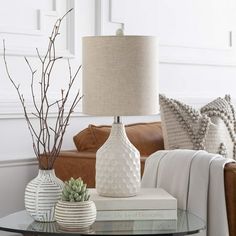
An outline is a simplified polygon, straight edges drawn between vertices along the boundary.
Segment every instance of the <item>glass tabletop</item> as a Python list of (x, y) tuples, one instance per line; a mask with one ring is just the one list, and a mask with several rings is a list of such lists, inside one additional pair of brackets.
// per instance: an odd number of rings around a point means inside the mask
[(185, 235), (197, 233), (205, 229), (205, 222), (198, 217), (186, 211), (178, 210), (178, 216), (177, 220), (159, 220), (117, 221), (96, 221), (90, 228), (84, 229), (77, 229), (73, 231), (69, 229), (62, 228), (57, 222), (49, 223), (36, 222), (32, 218), (26, 211), (20, 211), (9, 215), (0, 219), (0, 230), (5, 231), (20, 233), (24, 235), (65, 235), (63, 236), (72, 235), (130, 235), (165, 235), (163, 236), (172, 235)]

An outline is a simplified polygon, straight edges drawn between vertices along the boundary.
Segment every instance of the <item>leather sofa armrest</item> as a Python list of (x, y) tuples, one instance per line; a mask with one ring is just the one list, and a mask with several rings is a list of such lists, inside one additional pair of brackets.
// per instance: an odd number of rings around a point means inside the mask
[(65, 151), (60, 151), (58, 158), (58, 159), (63, 158), (71, 157), (76, 158), (95, 158), (96, 154), (95, 152), (85, 151), (69, 150), (63, 150)]
[(224, 170), (225, 194), (227, 210), (227, 215), (229, 227), (229, 231), (230, 235), (236, 235), (236, 223), (235, 225), (236, 219), (236, 163), (229, 163), (225, 166)]

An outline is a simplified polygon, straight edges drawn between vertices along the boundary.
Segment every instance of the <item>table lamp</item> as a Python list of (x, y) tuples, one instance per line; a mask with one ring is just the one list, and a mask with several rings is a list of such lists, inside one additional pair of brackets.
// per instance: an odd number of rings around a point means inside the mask
[(109, 197), (128, 197), (135, 196), (138, 192), (140, 188), (141, 175), (140, 166), (140, 156), (139, 152), (131, 143), (127, 137), (124, 126), (121, 121), (121, 116), (133, 116), (157, 114), (159, 110), (158, 101), (158, 41), (156, 37), (146, 36), (93, 36), (83, 37), (82, 52), (83, 86), (83, 93), (82, 108), (84, 114), (96, 116), (114, 116), (114, 120), (109, 137), (102, 147), (96, 152), (96, 189), (99, 195)]

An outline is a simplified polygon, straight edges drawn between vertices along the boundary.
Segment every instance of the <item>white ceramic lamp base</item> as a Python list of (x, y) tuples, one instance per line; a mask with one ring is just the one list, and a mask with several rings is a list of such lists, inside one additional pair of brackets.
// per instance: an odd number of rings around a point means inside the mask
[(96, 188), (99, 195), (109, 197), (128, 197), (135, 196), (139, 192), (140, 186), (141, 177), (140, 168), (140, 156), (139, 152), (128, 139), (125, 130), (123, 123), (114, 123), (112, 126), (111, 132), (109, 137), (103, 146), (97, 151), (96, 158)]

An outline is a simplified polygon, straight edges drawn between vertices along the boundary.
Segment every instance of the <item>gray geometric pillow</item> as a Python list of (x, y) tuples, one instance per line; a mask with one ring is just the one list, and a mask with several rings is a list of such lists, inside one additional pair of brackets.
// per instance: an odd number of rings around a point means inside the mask
[(161, 115), (162, 127), (165, 149), (184, 149), (205, 150), (211, 153), (218, 153), (226, 157), (236, 159), (236, 125), (234, 108), (230, 101), (230, 97), (225, 95), (225, 98), (218, 98), (203, 107), (199, 111), (177, 100), (168, 98), (161, 94), (159, 98)]

